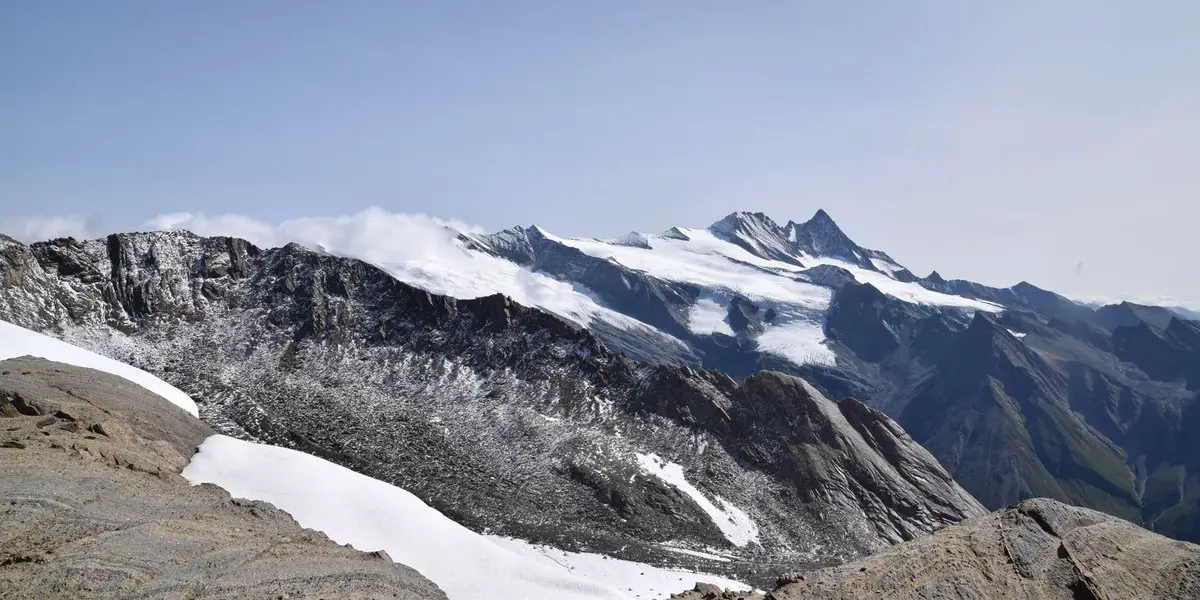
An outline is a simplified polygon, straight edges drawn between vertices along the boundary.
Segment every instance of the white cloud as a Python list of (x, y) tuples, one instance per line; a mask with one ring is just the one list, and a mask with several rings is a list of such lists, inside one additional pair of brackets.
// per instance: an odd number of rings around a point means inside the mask
[(155, 230), (188, 230), (202, 236), (222, 235), (242, 238), (262, 247), (279, 247), (294, 242), (312, 249), (358, 258), (382, 266), (439, 258), (466, 258), (467, 253), (456, 240), (459, 231), (478, 231), (476, 227), (462, 223), (444, 221), (419, 214), (392, 213), (377, 206), (349, 215), (292, 219), (274, 224), (235, 214), (227, 214), (210, 217), (202, 213), (177, 213), (158, 216), (146, 222), (145, 227)]
[(1085, 295), (1074, 294), (1067, 297), (1072, 300), (1091, 307), (1097, 307), (1124, 302), (1153, 306), (1158, 306), (1170, 308), (1180, 308), (1193, 311), (1200, 311), (1200, 298), (1192, 298), (1155, 295), (1139, 295), (1135, 294), (1121, 295)]
[(379, 207), (371, 207), (355, 214), (330, 217), (312, 217), (287, 220), (277, 225), (236, 214), (224, 214), (210, 217), (202, 213), (181, 212), (161, 215), (146, 222), (144, 227), (154, 230), (176, 230), (185, 229), (202, 236), (223, 235), (244, 238), (262, 247), (278, 247), (294, 242), (316, 249), (338, 248), (337, 252), (373, 261), (380, 259), (385, 261), (414, 255), (426, 255), (438, 250), (445, 250), (457, 232), (482, 233), (484, 229), (461, 221), (443, 220), (421, 214), (392, 213)]
[(29, 243), (65, 237), (74, 237), (80, 239), (89, 239), (103, 234), (99, 230), (99, 220), (93, 217), (87, 217), (76, 215), (67, 216), (45, 216), (7, 217), (0, 219), (0, 232), (23, 242)]

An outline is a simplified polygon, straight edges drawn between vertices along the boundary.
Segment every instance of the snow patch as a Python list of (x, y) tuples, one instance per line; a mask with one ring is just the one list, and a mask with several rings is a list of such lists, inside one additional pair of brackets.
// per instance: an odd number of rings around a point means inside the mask
[(798, 365), (810, 364), (831, 365), (836, 364), (836, 353), (826, 345), (826, 337), (820, 324), (802, 318), (792, 321), (769, 326), (756, 339), (760, 351), (778, 356)]
[(654, 454), (644, 454), (636, 453), (637, 461), (642, 470), (677, 488), (694, 501), (709, 517), (726, 538), (736, 546), (742, 547), (759, 541), (758, 527), (746, 512), (719, 497), (715, 497), (715, 503), (685, 479), (683, 466), (665, 460)]
[(1008, 329), (1007, 332), (1016, 338), (1020, 339), (1026, 337), (1027, 333), (1023, 332), (1013, 331), (1015, 330)]
[(727, 556), (713, 552), (704, 552), (667, 544), (660, 544), (660, 547), (667, 551), (702, 558), (719, 562), (732, 562), (731, 558)]
[(895, 278), (895, 273), (904, 269), (902, 266), (877, 258), (873, 257), (869, 259), (872, 265), (877, 269), (885, 273), (890, 277)]
[(1002, 306), (988, 302), (932, 291), (914, 283), (909, 283), (896, 280), (887, 275), (835, 259), (824, 257), (805, 257), (801, 259), (807, 264), (817, 265), (824, 264), (839, 267), (846, 270), (860, 283), (869, 283), (883, 293), (908, 303), (961, 308), (995, 313), (1002, 311)]
[(163, 398), (194, 416), (198, 416), (198, 407), (187, 394), (155, 376), (123, 362), (117, 361), (53, 338), (4, 321), (0, 321), (0, 360), (29, 355), (76, 366), (103, 371), (126, 379)]
[[(553, 568), (591, 580), (607, 582), (620, 591), (640, 599), (653, 598), (666, 598), (690, 588), (699, 580), (732, 590), (750, 590), (749, 586), (736, 581), (680, 569), (666, 569), (592, 553), (574, 553), (510, 538), (488, 536), (488, 539), (512, 551)], [(727, 559), (698, 552), (685, 552), (690, 554), (723, 562), (731, 562)], [(663, 546), (668, 550), (677, 550)]]
[(689, 308), (688, 324), (689, 330), (698, 335), (710, 335), (716, 333), (732, 336), (736, 335), (725, 320), (728, 310), (711, 298), (701, 297)]
[(301, 452), (214, 435), (206, 440), (183, 473), (191, 484), (212, 483), (223, 487), (235, 497), (266, 501), (291, 514), (301, 526), (322, 531), (333, 540), (366, 551), (383, 549), (397, 562), (412, 567), (439, 585), (451, 600), (490, 600), (494, 598), (537, 600), (626, 600), (651, 597), (665, 598), (698, 580), (745, 590), (745, 586), (720, 577), (651, 567), (589, 554), (567, 553), (512, 540), (483, 537), (452, 521), (405, 490)]

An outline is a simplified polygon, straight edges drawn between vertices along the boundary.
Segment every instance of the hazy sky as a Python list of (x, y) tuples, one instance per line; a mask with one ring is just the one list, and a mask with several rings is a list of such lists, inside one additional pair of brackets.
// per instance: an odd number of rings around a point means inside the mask
[(19, 235), (92, 234), (135, 228), (157, 215), (182, 211), (238, 214), (265, 221), (356, 213), (369, 206), (470, 222), (491, 229), (536, 223), (562, 235), (614, 236), (630, 230), (657, 231), (676, 224), (702, 226), (733, 210), (762, 210), (780, 221), (805, 219), (824, 206), (858, 243), (887, 251), (914, 270), (1007, 285), (1023, 279), (1073, 295), (1172, 297), (1200, 303), (1200, 1), (919, 2), (650, 1), (434, 2), (327, 1), (75, 2), (0, 2), (0, 228)]

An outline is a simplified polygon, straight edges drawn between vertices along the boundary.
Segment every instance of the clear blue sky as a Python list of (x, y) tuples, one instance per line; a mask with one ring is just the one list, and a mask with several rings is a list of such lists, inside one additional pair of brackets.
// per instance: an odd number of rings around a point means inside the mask
[(714, 2), (706, 1), (572, 2), (62, 1), (0, 3), (0, 218), (14, 228), (25, 217), (72, 217), (95, 233), (136, 227), (157, 214), (172, 212), (236, 213), (267, 221), (351, 213), (373, 205), (471, 222), (491, 229), (534, 222), (560, 234), (606, 236), (679, 224), (704, 225), (735, 209), (762, 210), (781, 220), (802, 219), (823, 206), (862, 244), (885, 249), (915, 269), (1008, 284), (1024, 278), (1072, 293), (1163, 295), (1200, 298), (1200, 278), (1169, 258), (1191, 252), (1200, 201), (1200, 2), (1092, 2)]

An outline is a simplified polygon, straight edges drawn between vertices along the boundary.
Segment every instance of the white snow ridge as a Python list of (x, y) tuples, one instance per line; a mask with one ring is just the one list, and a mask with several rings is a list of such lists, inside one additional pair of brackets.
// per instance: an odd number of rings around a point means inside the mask
[(587, 554), (570, 553), (517, 541), (481, 536), (452, 521), (405, 490), (301, 452), (214, 435), (206, 440), (183, 473), (191, 484), (212, 483), (225, 488), (232, 496), (269, 502), (292, 515), (301, 526), (322, 531), (333, 540), (366, 551), (384, 549), (396, 562), (410, 566), (440, 586), (451, 600), (623, 600), (665, 598), (699, 580), (734, 589), (749, 589), (743, 584), (715, 576), (654, 567)]
[(4, 321), (0, 321), (0, 360), (29, 355), (76, 366), (103, 371), (126, 379), (160, 396), (194, 416), (198, 416), (198, 407), (187, 394), (155, 376), (125, 363), (111, 359), (73, 345)]
[(759, 543), (759, 534), (758, 527), (747, 513), (720, 497), (715, 497), (715, 503), (707, 497), (687, 480), (682, 466), (665, 460), (654, 454), (636, 454), (639, 466), (646, 472), (677, 488), (689, 497), (707, 514), (714, 524), (730, 542), (742, 548), (750, 543)]

